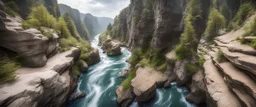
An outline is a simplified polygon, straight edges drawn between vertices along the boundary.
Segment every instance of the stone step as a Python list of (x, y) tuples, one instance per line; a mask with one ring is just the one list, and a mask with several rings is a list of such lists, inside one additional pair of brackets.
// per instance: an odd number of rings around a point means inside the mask
[(238, 41), (234, 41), (227, 44), (222, 43), (217, 40), (214, 41), (216, 44), (217, 45), (221, 47), (225, 47), (228, 48), (229, 51), (233, 52), (237, 52), (249, 55), (253, 55), (256, 56), (256, 50), (250, 46), (246, 45), (247, 44), (242, 44)]
[(253, 56), (237, 52), (231, 52), (227, 49), (229, 48), (224, 47), (220, 47), (220, 49), (223, 53), (226, 58), (233, 64), (238, 67), (244, 70), (245, 70), (246, 73), (256, 80), (256, 56)]
[(256, 40), (256, 36), (247, 36), (243, 38), (246, 40)]
[(244, 71), (239, 69), (233, 65), (233, 64), (229, 62), (225, 62), (219, 63), (216, 61), (214, 61), (214, 63), (220, 70), (224, 77), (224, 79), (226, 83), (229, 87), (241, 100), (243, 102), (249, 107), (253, 107), (253, 105), (256, 105), (256, 84), (254, 80), (250, 77), (244, 73)]
[(213, 104), (217, 104), (211, 106), (224, 107), (242, 107), (242, 105), (238, 102), (240, 102), (238, 98), (230, 91), (228, 86), (226, 84), (221, 74), (218, 70), (218, 68), (214, 65), (212, 60), (210, 59), (211, 60), (207, 60), (204, 65), (205, 79), (206, 88), (207, 88), (210, 99), (212, 99)]

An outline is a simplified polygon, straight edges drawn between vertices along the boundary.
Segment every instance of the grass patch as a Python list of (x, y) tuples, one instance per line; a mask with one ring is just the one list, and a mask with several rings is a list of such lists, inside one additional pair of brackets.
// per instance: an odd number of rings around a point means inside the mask
[(15, 73), (15, 71), (21, 67), (21, 64), (16, 61), (5, 56), (6, 57), (2, 57), (0, 63), (0, 84), (3, 83), (12, 81), (16, 78)]
[(245, 27), (245, 29), (246, 33), (242, 36), (256, 36), (256, 18), (254, 18), (254, 19), (249, 25)]
[(199, 69), (199, 67), (195, 65), (191, 64), (186, 64), (185, 66), (185, 70), (193, 74), (197, 72)]
[(206, 61), (206, 59), (202, 56), (200, 56), (199, 59), (199, 63), (202, 68), (203, 66)]
[(137, 63), (139, 63), (143, 58), (143, 53), (141, 48), (137, 48), (133, 50), (135, 51), (132, 52), (132, 55), (128, 61), (131, 65), (133, 67), (135, 67)]
[(131, 81), (134, 77), (135, 79), (136, 73), (136, 69), (131, 69), (129, 73), (128, 72), (128, 76), (121, 84), (121, 86), (126, 90), (130, 88), (131, 86)]
[(219, 50), (216, 57), (218, 58), (216, 58), (217, 62), (221, 63), (227, 61), (227, 60), (222, 51)]

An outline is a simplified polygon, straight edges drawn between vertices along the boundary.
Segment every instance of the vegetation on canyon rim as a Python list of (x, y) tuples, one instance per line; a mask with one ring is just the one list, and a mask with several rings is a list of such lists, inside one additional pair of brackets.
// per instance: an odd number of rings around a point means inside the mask
[[(42, 5), (38, 5), (31, 8), (31, 12), (28, 17), (27, 20), (22, 21), (22, 26), (24, 29), (35, 28), (39, 29), (43, 35), (49, 38), (49, 39), (53, 39), (53, 33), (57, 33), (60, 37), (59, 44), (60, 42), (60, 47), (59, 49), (61, 52), (70, 50), (72, 46), (73, 47), (79, 47), (81, 50), (81, 54), (80, 59), (85, 60), (87, 60), (90, 54), (90, 53), (93, 49), (88, 41), (85, 40), (80, 37), (72, 20), (67, 13), (63, 16), (59, 17), (57, 21), (53, 15), (50, 14), (46, 8)], [(1, 64), (0, 69), (1, 67), (0, 78), (1, 82), (7, 81), (15, 79), (15, 75), (14, 71), (15, 71), (22, 66), (18, 63), (18, 62), (7, 57), (3, 57), (3, 60), (0, 61)], [(12, 13), (15, 13), (13, 16), (17, 16), (17, 14), (15, 11), (19, 11), (15, 8), (11, 8), (13, 7), (17, 7), (18, 8), (16, 4), (13, 2), (9, 2), (7, 6), (7, 13), (10, 14), (8, 11), (13, 11)], [(11, 10), (14, 9), (16, 10)]]

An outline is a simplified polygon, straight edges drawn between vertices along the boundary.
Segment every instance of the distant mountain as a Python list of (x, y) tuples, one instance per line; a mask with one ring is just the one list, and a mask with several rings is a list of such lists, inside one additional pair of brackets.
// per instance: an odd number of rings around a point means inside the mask
[(101, 33), (105, 31), (109, 23), (113, 24), (114, 20), (111, 18), (105, 17), (101, 17), (93, 16), (92, 14), (88, 13), (86, 14), (82, 13), (80, 14), (81, 18), (82, 20), (83, 18), (84, 23), (86, 26), (91, 35), (95, 35)]

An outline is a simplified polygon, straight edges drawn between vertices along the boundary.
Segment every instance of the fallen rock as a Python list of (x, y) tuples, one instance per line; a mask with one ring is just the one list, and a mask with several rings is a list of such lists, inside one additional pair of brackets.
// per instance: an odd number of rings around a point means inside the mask
[(118, 87), (116, 91), (117, 99), (118, 104), (122, 107), (128, 107), (129, 104), (132, 103), (135, 97), (136, 96), (132, 93), (132, 89), (130, 88), (125, 90), (121, 85), (120, 87)]
[(97, 63), (100, 62), (99, 50), (97, 49), (93, 49), (95, 50), (91, 52), (88, 59), (86, 61), (88, 65), (92, 65)]
[(163, 86), (163, 85), (167, 80), (167, 76), (163, 74), (163, 73), (159, 71), (155, 71), (154, 69), (148, 68), (141, 68), (141, 67), (137, 69), (136, 73), (136, 77), (131, 81), (131, 85), (134, 87), (133, 91), (135, 94), (136, 95), (136, 99), (140, 102), (144, 102), (148, 101), (153, 98), (155, 97), (156, 93), (156, 88), (159, 86)]
[(189, 95), (186, 96), (186, 100), (193, 103), (198, 104), (196, 105), (202, 104), (206, 102), (206, 92), (207, 94), (206, 90), (207, 90), (205, 85), (204, 82), (204, 76), (203, 71), (201, 71), (197, 72), (197, 73), (193, 75), (192, 80), (192, 84), (190, 86), (190, 91), (191, 91)]
[(124, 71), (119, 72), (119, 76), (123, 78), (125, 78), (129, 72), (131, 70), (127, 69), (122, 70)]
[(118, 41), (114, 41), (108, 40), (109, 41), (105, 41), (102, 46), (103, 51), (107, 53), (108, 56), (117, 56), (122, 54), (121, 49), (121, 45)]
[(76, 92), (70, 96), (70, 101), (75, 101), (73, 100), (79, 99), (86, 96), (86, 93), (84, 92)]

